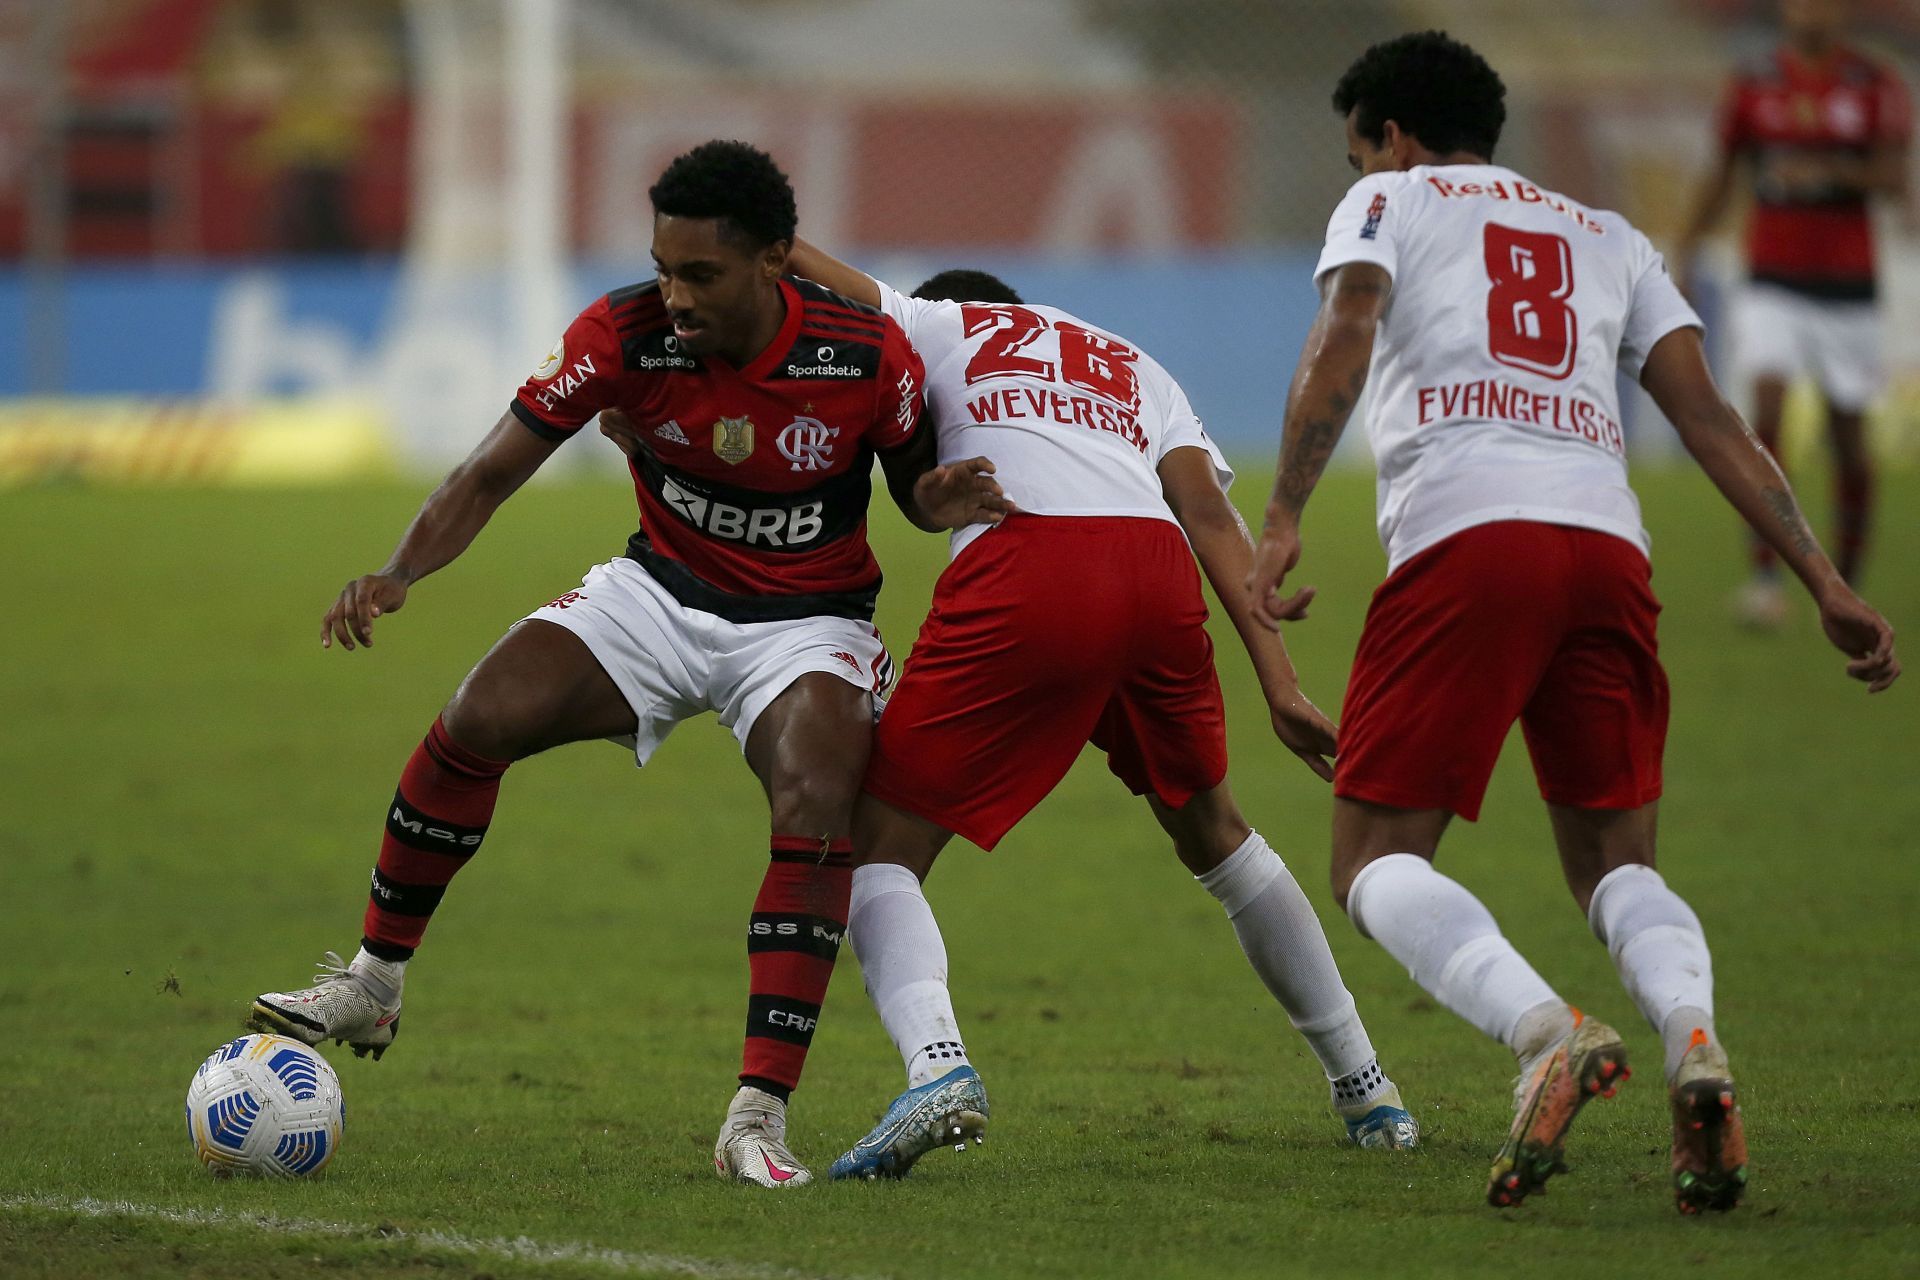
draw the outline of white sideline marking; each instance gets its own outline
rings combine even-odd
[[[681,1255],[627,1251],[581,1242],[546,1243],[525,1236],[479,1238],[437,1230],[418,1231],[368,1225],[281,1217],[273,1214],[170,1207],[88,1197],[69,1199],[52,1196],[16,1196],[0,1198],[0,1209],[31,1208],[98,1218],[122,1217],[196,1226],[257,1229],[279,1233],[405,1244],[422,1248],[533,1264],[588,1263],[637,1274],[667,1273],[705,1280],[826,1280],[786,1268],[720,1262]]]

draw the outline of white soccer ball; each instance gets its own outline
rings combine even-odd
[[[186,1099],[187,1128],[198,1159],[218,1176],[240,1173],[288,1177],[316,1175],[329,1163],[338,1147],[344,1124],[343,1095],[337,1076],[325,1059],[307,1045],[279,1035],[249,1034],[222,1046],[203,1062],[193,1076]]]

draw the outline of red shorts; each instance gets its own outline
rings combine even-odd
[[[1334,793],[1340,797],[1409,809],[1446,809],[1474,821],[1502,745],[1515,719],[1521,721],[1542,796],[1552,804],[1595,809],[1632,809],[1658,799],[1669,703],[1668,686],[1657,656],[1656,621],[1660,606],[1650,587],[1650,565],[1638,547],[1613,535],[1585,528],[1505,520],[1469,528],[1421,552],[1392,573],[1374,595],[1362,634],[1341,718]]]
[[[1154,518],[1016,516],[968,545],[940,578],[924,625],[876,730],[865,791],[989,849],[1059,783],[1088,741],[1107,751],[1110,769],[1136,794],[1150,793],[1175,809],[1223,780],[1226,770],[1224,711],[1192,552],[1177,526]]]

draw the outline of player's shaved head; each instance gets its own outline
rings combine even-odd
[[[1362,139],[1377,146],[1383,142],[1385,124],[1390,121],[1428,150],[1443,156],[1464,153],[1491,160],[1506,118],[1504,84],[1489,64],[1473,49],[1436,29],[1402,36],[1370,47],[1348,68],[1333,93],[1333,105]]]
[[[796,235],[797,213],[793,190],[788,178],[768,154],[742,141],[716,140],[705,143],[675,158],[648,192],[656,214],[682,218],[718,220],[725,234],[751,252],[782,241],[790,244]]]
[[[950,269],[932,276],[913,291],[912,297],[927,300],[1020,304],[1024,301],[1012,287],[988,272],[974,269]]]

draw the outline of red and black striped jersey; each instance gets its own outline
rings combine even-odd
[[[1853,50],[1840,48],[1818,62],[1807,61],[1787,46],[1735,74],[1724,95],[1719,122],[1720,143],[1727,153],[1751,158],[1755,168],[1755,202],[1747,228],[1746,247],[1752,277],[1820,297],[1870,299],[1875,293],[1875,257],[1870,213],[1865,195],[1857,189],[1830,187],[1796,180],[1795,165],[1804,158],[1840,155],[1866,157],[1878,145],[1906,145],[1911,131],[1911,111],[1905,88],[1893,70]]]
[[[779,281],[786,308],[784,324],[767,348],[744,367],[681,352],[656,281],[616,289],[583,311],[518,392],[511,409],[527,428],[548,439],[565,439],[605,409],[619,408],[637,425],[643,448],[630,462],[642,522],[627,550],[687,606],[746,623],[827,614],[870,618],[882,577],[865,535],[874,454],[904,448],[920,429],[924,376],[921,362],[894,320],[807,280]]]

